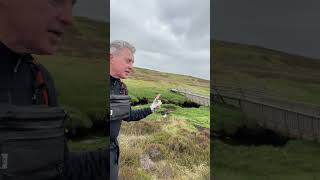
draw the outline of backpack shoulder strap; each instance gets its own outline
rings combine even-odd
[[[120,94],[123,95],[128,95],[128,90],[126,85],[124,85],[126,84],[121,81],[120,82],[121,83],[120,88]]]
[[[32,103],[38,105],[43,104],[48,106],[49,105],[49,101],[47,84],[45,80],[44,75],[40,67],[40,64],[34,59],[33,59],[29,61],[29,65],[30,65],[34,80],[33,86],[33,90]]]

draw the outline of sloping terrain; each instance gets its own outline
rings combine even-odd
[[[291,179],[317,179],[320,177],[319,170],[320,154],[316,149],[320,149],[320,144],[316,143],[282,137],[271,131],[268,131],[258,126],[254,119],[250,119],[237,108],[221,104],[214,104],[213,109],[214,125],[213,129],[215,138],[212,145],[215,159],[215,173],[216,179],[222,180],[235,179],[243,180],[248,179],[256,180],[271,179],[280,180]],[[320,105],[320,60],[290,54],[260,47],[229,42],[215,41],[211,52],[212,62],[211,76],[213,79],[212,83],[218,86],[222,84],[243,88],[258,90],[275,98],[281,98],[291,101],[297,101],[309,104]]]

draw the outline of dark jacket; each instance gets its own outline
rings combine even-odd
[[[118,137],[122,122],[122,119],[117,120],[109,121],[110,123],[110,143],[109,147],[110,153],[110,179],[113,180],[118,180],[119,164],[120,151],[119,144],[117,138]],[[110,94],[117,95],[128,95],[128,91],[126,85],[119,79],[110,76]],[[133,110],[130,108],[129,116],[127,119],[123,119],[123,120],[128,121],[137,121],[142,119],[151,114],[152,112],[150,108],[146,108],[137,110]]]
[[[0,42],[0,103],[6,103],[14,105],[20,105],[27,106],[33,103],[32,96],[33,98],[33,84],[35,81],[33,77],[34,75],[28,62],[34,59],[30,54],[16,54]],[[65,159],[63,171],[64,179],[77,180],[88,180],[103,179],[105,180],[109,170],[109,162],[107,154],[107,150],[99,150],[92,152],[75,153],[69,152],[67,145],[67,141],[65,141]],[[40,65],[39,67],[43,73],[45,81],[47,83],[49,106],[58,106],[57,95],[52,77],[44,67]]]
[[[110,94],[121,95],[128,95],[128,91],[126,85],[119,79],[110,76]],[[126,119],[123,120],[125,121],[137,121],[142,119],[146,117],[151,114],[152,114],[152,112],[150,108],[142,108],[144,109],[132,110],[131,109],[130,114],[128,118]],[[110,124],[110,138],[111,140],[115,140],[118,137],[122,121],[111,121]]]

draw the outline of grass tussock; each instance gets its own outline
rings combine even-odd
[[[121,151],[120,160],[120,167],[121,171],[120,176],[120,180],[126,180],[130,174],[131,179],[161,179],[184,180],[196,178],[199,179],[209,179],[209,156],[210,144],[209,139],[210,135],[208,129],[196,130],[193,128],[188,127],[188,121],[185,120],[169,119],[164,122],[152,120],[133,123],[124,123],[121,133],[120,140],[120,147]]]

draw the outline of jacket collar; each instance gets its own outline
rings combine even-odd
[[[33,58],[30,54],[22,53],[17,53],[8,48],[5,44],[0,41],[0,65],[4,65],[15,66],[17,69],[19,65],[22,61],[32,61],[33,59]]]
[[[118,81],[122,81],[118,78],[116,78],[110,75],[110,80],[113,82]]]
[[[0,41],[0,55],[1,57],[5,56],[10,58],[11,60],[11,58],[16,59],[22,56],[22,54],[17,53],[8,48],[5,44]]]

